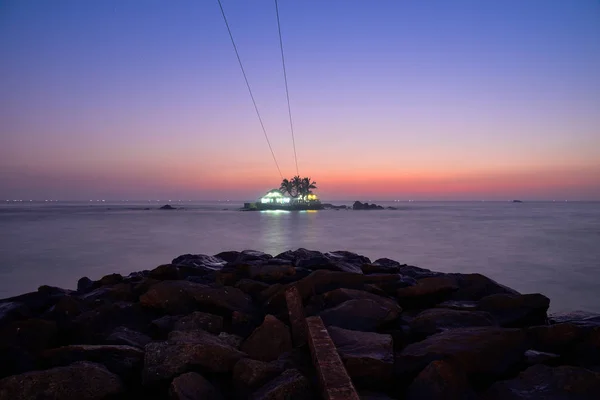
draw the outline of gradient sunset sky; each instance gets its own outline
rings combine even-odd
[[[323,199],[539,199],[600,200],[600,3],[596,0],[396,1],[279,0],[279,5],[300,173],[315,179]],[[5,0],[0,2],[0,198],[5,199],[254,199],[280,181],[241,74],[217,1],[87,0]],[[221,0],[283,175],[292,176],[295,170],[273,0]]]

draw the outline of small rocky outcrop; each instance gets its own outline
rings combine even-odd
[[[283,353],[292,350],[292,342],[290,330],[285,324],[272,315],[267,315],[264,319],[263,323],[253,331],[251,335],[242,343],[241,350],[248,354],[249,357],[261,361],[271,361],[275,360]]]
[[[63,367],[59,367],[41,371],[34,371],[18,375],[11,376],[0,380],[0,399],[25,400],[42,398],[57,399],[70,399],[101,400],[106,399],[124,392],[125,388],[118,376],[110,372],[104,367],[98,364],[87,362],[79,362]]]
[[[163,210],[174,210],[178,209],[168,204],[162,206],[158,209]]]
[[[363,203],[359,201],[355,201],[353,204],[352,209],[355,210],[383,210],[384,208],[385,207],[379,205],[366,203]]]

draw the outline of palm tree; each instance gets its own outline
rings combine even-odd
[[[300,191],[303,197],[305,197],[310,194],[312,194],[312,190],[310,189],[317,189],[316,182],[312,181],[310,177],[306,177],[301,179]]]
[[[299,176],[294,176],[291,180],[283,179],[280,185],[280,191],[284,193],[288,193],[292,198],[302,197],[304,199],[307,195],[312,194],[311,189],[317,189],[316,183],[309,178],[308,177],[302,178]]]
[[[294,198],[298,197],[299,193],[297,183],[295,179],[295,178],[291,179],[293,180],[283,179],[280,185],[280,191],[283,193],[287,193],[293,198]]]

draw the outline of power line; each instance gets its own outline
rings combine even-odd
[[[293,123],[290,102],[286,69],[285,63],[283,46],[280,21],[278,7],[278,2],[279,1],[275,0],[275,5],[277,18],[279,38],[280,43],[281,55],[285,85],[287,102],[289,118],[290,125],[293,144],[294,153],[296,170],[297,175],[299,175],[297,156],[295,142]]]
[[[240,67],[247,87],[255,109],[257,115],[263,132],[271,153],[276,166],[281,178],[284,179],[282,174],[269,139],[261,117],[254,97],[242,63],[230,28],[222,5],[221,0],[217,0],[225,23]]]

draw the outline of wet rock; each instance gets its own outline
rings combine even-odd
[[[309,381],[297,370],[291,369],[285,371],[280,375],[267,383],[254,393],[251,397],[252,400],[308,400],[314,398],[310,390]]]
[[[176,280],[181,278],[180,276],[178,267],[172,264],[164,264],[157,267],[149,272],[149,277],[153,279],[160,280]]]
[[[275,256],[275,258],[288,260],[293,262],[294,265],[297,266],[299,261],[313,258],[318,258],[324,254],[318,251],[309,250],[302,248],[300,248],[294,251],[290,250],[279,254]]]
[[[492,315],[486,312],[478,311],[462,311],[440,308],[432,308],[424,311],[418,314],[409,324],[412,332],[418,335],[427,336],[444,331],[448,329],[469,327],[490,326],[497,325]]]
[[[223,317],[201,312],[194,312],[176,320],[173,326],[173,330],[179,331],[194,330],[201,329],[211,333],[219,334],[223,329]]]
[[[9,298],[3,299],[1,304],[14,303],[20,303],[33,315],[39,315],[46,311],[64,296],[72,294],[73,291],[43,285],[35,292],[31,292]]]
[[[83,277],[78,280],[77,287],[77,291],[82,293],[86,293],[94,288],[94,283],[90,278],[86,277]]]
[[[544,324],[546,321],[546,312],[549,306],[550,301],[547,297],[540,294],[528,294],[524,295],[504,294],[495,294],[482,298],[479,302],[478,309],[491,313],[502,326],[509,327],[521,327]]]
[[[576,345],[572,352],[566,355],[566,359],[570,364],[575,365],[592,368],[596,367],[598,372],[600,372],[600,361],[600,327],[596,327],[591,329],[584,339]]]
[[[135,331],[123,326],[119,326],[113,330],[111,334],[106,338],[106,344],[119,345],[123,345],[130,346],[143,349],[146,344],[150,343],[152,339],[148,336],[142,333]]]
[[[214,271],[220,270],[227,262],[222,259],[218,258],[201,254],[191,255],[193,254],[186,254],[177,257],[170,263],[179,267],[184,266],[192,267],[196,268],[205,272]]]
[[[136,300],[136,296],[134,294],[132,285],[128,283],[119,283],[111,286],[109,285],[102,286],[79,296],[79,299],[89,306],[93,306],[103,302],[128,301],[132,301]]]
[[[11,376],[0,380],[0,398],[13,400],[46,399],[64,399],[99,400],[109,398],[123,392],[124,387],[119,377],[109,371],[104,367],[98,364],[86,362],[78,362],[68,366],[39,371],[34,371],[18,375]]]
[[[551,314],[548,319],[553,323],[568,323],[582,327],[600,327],[600,314],[581,311],[573,311],[575,312],[557,313]]]
[[[476,301],[486,296],[497,294],[519,295],[518,292],[510,288],[500,284],[493,280],[483,275],[476,273],[469,274],[450,274],[448,275],[454,277],[459,288],[452,295],[452,300],[465,300]]]
[[[266,283],[253,280],[249,279],[242,279],[235,283],[235,287],[241,290],[245,293],[253,297],[253,298],[257,298],[257,297],[261,292],[270,287],[270,285]]]
[[[197,331],[174,331],[170,333],[167,341],[149,343],[145,348],[145,354],[143,376],[144,384],[150,384],[157,381],[170,379],[193,368],[200,367],[211,372],[226,372],[231,371],[238,360],[245,357],[245,354],[230,346],[216,336],[206,332],[199,330]]]
[[[275,360],[283,353],[292,349],[292,342],[289,327],[272,315],[266,315],[263,322],[242,344],[241,349],[251,358],[263,361],[271,361]]]
[[[454,310],[465,311],[478,311],[478,301],[454,300],[449,300],[438,304],[434,307],[439,308],[445,308]]]
[[[273,283],[274,282],[280,281],[293,276],[297,273],[295,269],[292,265],[250,265],[248,271],[250,279]]]
[[[339,305],[344,302],[350,300],[354,300],[367,299],[375,301],[383,307],[394,310],[399,314],[402,310],[398,305],[395,300],[361,290],[341,288],[324,293],[323,297],[326,307],[331,307]]]
[[[361,269],[364,274],[385,273],[396,274],[400,272],[400,267],[403,265],[398,262],[387,258],[381,258],[371,263],[365,263],[361,265]]]
[[[552,364],[558,362],[560,356],[556,354],[546,352],[542,352],[529,349],[524,354],[524,360],[527,365],[544,364]]]
[[[221,332],[218,334],[218,338],[228,345],[237,349],[239,349],[244,339],[243,337],[225,332]]]
[[[233,380],[236,385],[243,389],[252,389],[261,386],[270,380],[276,377],[284,371],[278,362],[266,362],[245,358],[238,361],[235,365],[233,371]]]
[[[329,326],[327,329],[331,338],[335,344],[339,354],[345,366],[348,373],[354,382],[358,384],[380,384],[382,380],[388,380],[392,375],[394,362],[393,349],[393,341],[391,335],[356,331],[344,329],[333,326]]]
[[[266,261],[273,258],[273,256],[259,251],[253,250],[243,250],[239,255],[236,262],[241,263],[256,261]]]
[[[176,377],[171,383],[169,391],[170,400],[219,400],[223,399],[221,393],[207,380],[200,374],[193,372],[188,372]]]
[[[348,252],[333,252],[329,253],[321,254],[310,258],[301,258],[295,262],[296,267],[312,270],[327,270],[362,274],[361,267],[363,263],[370,263],[369,259],[363,256]]]
[[[70,345],[44,351],[42,357],[44,364],[48,367],[66,366],[75,362],[82,361],[88,361],[103,365],[111,372],[117,375],[126,382],[137,379],[141,370],[144,354],[143,350],[135,347],[120,345]]]
[[[0,303],[0,327],[6,324],[15,320],[25,318],[30,315],[30,311],[23,303],[17,302],[6,302],[4,303]]]
[[[583,327],[575,325],[571,323],[560,323],[553,325],[535,326],[527,328],[527,333],[531,339],[532,345],[534,349],[541,351],[560,354],[564,354],[573,350],[576,345],[584,340],[589,331]]]
[[[445,361],[433,361],[418,375],[408,388],[405,399],[410,400],[427,399],[436,400],[462,400],[477,399],[476,394],[470,386],[466,374],[460,368]]]
[[[51,347],[56,343],[58,331],[56,323],[52,321],[33,318],[31,319],[16,321],[9,324],[0,329],[0,343],[3,347],[10,346],[17,346],[33,354],[36,354],[47,348]]]
[[[251,311],[253,308],[251,298],[240,290],[232,287],[216,287],[184,281],[164,281],[150,287],[150,288],[145,294],[140,297],[140,304],[146,307],[161,310],[170,314],[185,314],[199,310],[227,315],[234,311]]]
[[[239,258],[240,252],[238,251],[225,251],[214,255],[215,258],[223,260],[228,263],[230,263],[234,262]]]
[[[323,311],[319,315],[327,327],[331,325],[347,329],[362,331],[374,331],[391,322],[398,318],[399,314],[398,309],[390,309],[371,299],[358,299],[347,301],[335,307]]]
[[[531,400],[570,399],[597,399],[600,392],[600,373],[594,372],[581,368],[570,366],[550,367],[539,364],[527,369],[514,379],[497,382],[491,386],[483,396],[484,400]]]
[[[493,327],[478,327],[474,328],[461,328],[448,330],[429,337],[422,341],[411,344],[405,347],[396,359],[396,372],[402,375],[416,374],[422,370],[431,362],[437,360],[451,361],[455,365],[462,368],[469,376],[479,376],[486,377],[503,375],[521,360],[528,347],[528,341],[524,331],[517,329],[508,329]]]
[[[413,308],[425,308],[436,304],[446,299],[454,291],[458,289],[455,279],[447,276],[442,276],[438,277],[434,277],[419,279],[416,285],[398,289],[397,294],[398,302],[402,307]]]

